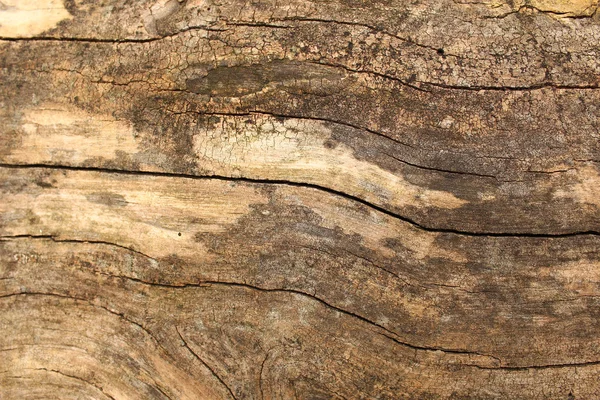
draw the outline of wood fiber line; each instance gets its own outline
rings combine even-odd
[[[592,399],[600,397],[600,90],[600,17],[597,0],[436,1],[272,0],[144,0],[133,2],[78,0],[1,0],[0,5],[0,399],[44,398],[93,399]]]

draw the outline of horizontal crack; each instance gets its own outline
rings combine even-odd
[[[351,194],[317,184],[277,179],[265,179],[245,177],[237,177],[218,175],[198,175],[179,173],[138,170],[137,171],[95,167],[87,167],[44,164],[10,164],[0,163],[0,168],[15,169],[42,169],[76,171],[141,176],[170,177],[174,178],[204,180],[216,180],[238,182],[243,182],[251,184],[263,184],[315,189],[359,203],[391,217],[405,222],[421,230],[434,233],[446,233],[464,236],[481,237],[558,238],[564,238],[584,235],[589,236],[600,236],[600,232],[593,230],[564,233],[494,232],[476,232],[444,228],[436,228],[424,225],[416,221]]]
[[[0,294],[0,299],[5,299],[20,296],[42,296],[53,297],[61,299],[72,300],[83,303],[87,305],[107,312],[131,324],[136,326],[147,334],[150,339],[167,354],[170,354],[150,330],[145,327],[140,323],[133,320],[126,316],[125,313],[117,311],[103,305],[94,303],[92,300],[67,294],[63,294],[50,292],[22,291],[14,293]],[[157,384],[156,388],[161,391]],[[118,247],[122,246],[111,244]],[[167,398],[169,397],[165,394]],[[110,244],[112,243],[105,243]]]
[[[391,137],[383,133],[358,125],[323,117],[307,116],[288,114],[275,113],[262,110],[254,110],[246,112],[204,112],[188,111],[178,112],[168,110],[172,115],[193,113],[192,114],[209,116],[213,115],[215,116],[236,117],[256,115],[271,116],[269,117],[292,119],[315,121],[319,121],[344,126],[358,130],[367,132],[405,147],[417,150],[428,151],[425,149],[419,149],[414,146]],[[428,168],[414,164],[412,166],[425,169]],[[460,173],[462,172],[448,171],[441,170],[441,171],[451,173]]]
[[[547,81],[529,85],[517,86],[519,85],[511,86],[503,85],[497,86],[475,85],[452,85],[427,81],[415,81],[425,86],[430,86],[453,90],[478,91],[488,90],[489,91],[531,91],[549,88],[561,90],[593,90],[600,89],[599,84],[589,85],[565,85]]]
[[[359,320],[382,330],[378,333],[398,344],[418,351],[439,352],[451,354],[474,355],[494,359],[501,364],[502,360],[496,356],[468,350],[416,345],[399,340],[396,333],[375,322],[364,317],[331,304],[314,295],[293,289],[277,288],[265,288],[238,282],[207,280],[197,284],[185,284],[179,285],[159,284],[125,276],[108,274],[104,274],[114,278],[131,280],[141,284],[152,286],[169,287],[173,289],[192,288],[204,288],[212,286],[238,287],[263,292],[287,293],[309,298],[335,311]],[[600,365],[600,361],[586,361],[588,362],[566,363],[548,364],[521,366],[484,366],[476,364],[462,364],[462,366],[486,370],[496,370],[519,371],[534,369],[543,369],[566,368],[583,367]],[[156,341],[152,333],[138,323],[129,319],[123,314],[100,305],[93,304],[89,300],[68,295],[63,295],[55,293],[33,292],[20,292],[0,295],[0,299],[22,295],[31,295],[50,296],[81,301],[114,314],[139,327],[149,334],[152,339]],[[195,356],[199,358],[189,347],[177,329],[177,331],[185,345]],[[215,373],[215,377],[225,385],[235,400],[233,393]],[[214,374],[213,370],[201,360],[204,365]]]
[[[201,30],[212,32],[223,32],[228,30],[207,26],[190,26],[183,29],[167,35],[157,37],[134,39],[136,38],[101,38],[79,37],[42,36],[28,37],[4,37],[0,36],[0,41],[19,42],[71,42],[94,43],[125,44],[123,43],[147,43],[159,41],[177,36],[188,31]]]
[[[576,19],[589,19],[594,17],[598,10],[598,6],[591,6],[587,8],[597,7],[589,14],[575,14],[568,12],[562,12],[550,10],[545,10],[534,6],[530,4],[524,4],[514,10],[504,13],[500,15],[490,16],[483,16],[482,19],[503,19],[509,16],[519,14],[523,12],[523,10],[529,10],[540,14],[544,14],[553,16],[561,18]]]
[[[230,281],[202,280],[201,283],[191,283],[176,285],[150,282],[139,279],[121,275],[116,275],[105,273],[100,274],[110,276],[114,278],[130,280],[143,285],[175,289],[198,288],[206,288],[212,286],[218,286],[242,288],[254,291],[269,293],[283,293],[296,295],[308,298],[319,303],[327,308],[361,321],[380,330],[379,334],[398,344],[411,349],[432,352],[439,351],[445,353],[456,354],[473,355],[490,358],[500,362],[501,360],[497,357],[463,349],[454,349],[416,345],[403,341],[398,338],[398,334],[378,323],[370,320],[363,316],[336,306],[313,294],[290,288],[265,288],[245,283]],[[0,298],[27,294],[36,295],[48,295],[79,300],[89,303],[86,299],[52,293],[28,292],[21,292],[4,295],[0,295]],[[102,306],[90,303],[93,306],[102,308],[140,327],[151,336],[154,337],[148,330],[139,324],[125,317],[123,313],[119,313]]]
[[[566,363],[550,364],[533,365],[523,366],[498,366],[492,367],[482,366],[474,364],[466,364],[464,365],[484,370],[496,370],[519,371],[523,371],[535,369],[539,370],[550,369],[570,368],[583,367],[595,366],[600,365],[600,361],[589,361],[585,362]]]
[[[125,279],[143,285],[172,289],[201,288],[206,288],[212,286],[238,287],[262,292],[277,293],[287,293],[309,298],[323,305],[328,308],[376,327],[383,331],[378,333],[400,345],[416,350],[431,351],[440,351],[445,353],[475,355],[492,358],[500,362],[501,360],[497,357],[463,349],[450,349],[438,347],[431,347],[415,345],[399,340],[397,334],[393,331],[367,318],[355,313],[336,306],[315,295],[295,289],[287,288],[267,288],[239,282],[227,281],[203,280],[197,283],[189,283],[175,284],[152,282],[141,279],[123,275],[116,275],[95,270],[92,271],[95,273],[117,279]],[[100,307],[127,320],[132,323],[137,325],[145,331],[151,336],[153,336],[146,328],[139,324],[126,318],[122,313],[118,313],[105,307],[92,304],[97,307]],[[106,242],[95,242],[107,245],[111,245],[131,251],[135,253],[143,254],[114,243]],[[66,298],[69,298],[89,302],[87,300],[75,297],[51,293],[50,295]],[[2,296],[0,294],[0,298],[23,294],[44,294],[42,293],[24,292]],[[70,240],[55,240],[57,242],[86,243],[86,241]],[[47,239],[54,240],[53,238],[44,236],[31,236],[28,238],[37,239]],[[222,381],[206,363],[202,362],[228,389],[227,385]],[[19,235],[14,238],[27,238],[27,235]],[[234,399],[233,391],[229,390]],[[5,236],[0,239],[8,238]]]
[[[403,85],[422,92],[430,92],[426,87],[429,86],[449,90],[455,90],[478,91],[482,90],[497,91],[530,91],[551,88],[569,90],[587,90],[600,88],[599,84],[589,85],[565,85],[554,82],[542,82],[530,85],[514,85],[516,86],[504,85],[495,86],[489,85],[453,85],[428,81],[414,81],[424,86],[418,86],[414,85],[397,77],[385,74],[380,72],[368,70],[356,70],[342,65],[334,64],[329,64],[319,61],[314,63],[342,68],[350,72],[370,74],[398,82]],[[296,22],[309,22],[334,24],[363,27],[371,30],[397,39],[401,41],[439,54],[441,48],[416,42],[412,38],[403,37],[385,30],[381,27],[363,23],[346,21],[341,21],[328,19],[295,17],[287,17],[287,18],[271,20],[277,22],[283,22],[287,21]],[[267,24],[249,22],[241,23],[233,23],[226,20],[227,25],[235,25],[259,27],[264,26],[269,26]],[[444,52],[444,57],[467,58],[454,54]],[[564,16],[564,14],[536,9],[544,13],[560,15]],[[274,27],[281,28],[290,28],[287,26],[279,26],[275,25]],[[566,18],[582,18],[575,16],[565,16]],[[518,12],[525,7],[534,8],[530,6],[522,6]]]
[[[366,28],[378,33],[381,33],[399,40],[406,43],[438,53],[439,49],[438,47],[422,44],[413,40],[412,38],[403,37],[385,30],[381,27],[363,23],[347,21],[340,21],[336,20],[315,18],[295,17],[287,17],[285,18],[273,20],[274,21],[308,22],[323,23],[351,26],[356,26]],[[445,56],[460,58],[460,56],[449,53],[444,53]]]
[[[326,66],[343,69],[349,72],[354,73],[361,74],[359,73],[370,74],[382,78],[400,83],[402,85],[421,92],[429,92],[429,90],[423,88],[409,83],[395,76],[389,75],[375,71],[371,70],[358,69],[354,69],[340,64],[329,63],[322,61],[306,61],[306,63]]]
[[[474,176],[485,178],[491,178],[499,180],[495,175],[487,174],[481,174],[469,172],[455,171],[446,170],[438,168],[424,166],[409,162],[401,159],[390,153],[382,152],[387,156],[403,164],[411,166],[420,169],[451,174],[465,175]]]
[[[314,63],[339,67],[354,73],[366,73],[395,81],[405,86],[421,92],[431,92],[426,87],[434,87],[447,90],[455,90],[478,91],[484,90],[495,91],[530,91],[551,88],[565,90],[594,90],[600,88],[599,84],[569,85],[546,81],[528,85],[501,85],[497,86],[487,85],[457,85],[428,81],[414,81],[421,86],[415,85],[395,76],[388,75],[384,73],[370,70],[356,70],[346,66],[314,61]],[[27,37],[0,37],[0,41],[19,42],[35,41],[46,42],[72,42],[95,43],[110,43],[114,44],[129,43],[149,43],[159,41],[176,36],[189,31],[200,30],[211,32],[225,32],[231,29],[217,28],[209,26],[190,26],[179,31],[159,37],[143,38],[144,39],[126,38],[119,39],[113,38],[55,37],[49,36]],[[273,21],[284,21],[330,23],[364,27],[390,36],[422,48],[438,52],[439,48],[418,43],[410,38],[405,38],[386,31],[379,27],[363,23],[331,20],[314,18],[301,18],[291,17]],[[269,23],[241,21],[237,22],[221,20],[228,26],[267,27],[276,29],[291,28],[284,25],[274,25]],[[444,52],[444,56],[462,58],[464,57]]]
[[[22,238],[37,239],[48,239],[58,243],[79,243],[102,244],[118,247],[123,249],[137,254],[155,261],[158,261],[148,255],[134,249],[116,243],[104,241],[96,240],[74,239],[62,239],[52,235],[41,235],[21,234],[16,235],[9,235],[11,236],[4,235],[0,236],[0,241],[5,240],[9,240]]]
[[[422,148],[418,148],[412,145],[389,136],[386,134],[369,128],[354,124],[329,118],[277,113],[257,109],[246,112],[211,112],[189,111],[174,111],[166,109],[171,115],[192,114],[207,116],[213,116],[235,117],[257,115],[271,116],[277,118],[296,119],[314,121],[320,121],[347,127],[372,134],[381,138],[411,149],[427,153],[431,153],[432,149]],[[474,176],[484,178],[492,178],[499,182],[516,182],[512,180],[501,179],[495,175],[470,172],[431,167],[406,161],[386,152],[381,152],[386,156],[391,158],[403,164],[419,169],[443,173],[452,174]],[[483,156],[473,156],[478,159],[494,159],[525,162],[527,160],[510,157],[505,157],[487,155]],[[534,174],[551,174],[567,172],[575,168],[552,171],[537,171],[527,170],[523,172]],[[472,156],[470,153],[447,151],[452,154]],[[577,162],[583,160],[573,160]]]
[[[100,305],[96,304],[85,298],[78,297],[70,295],[48,292],[41,292],[23,291],[21,292],[11,293],[0,295],[0,298],[8,298],[18,296],[23,296],[27,295],[34,296],[46,296],[55,297],[63,299],[67,299],[79,301],[89,305],[89,306],[101,309],[114,315],[138,327],[148,334],[158,345],[162,347],[159,342],[149,330],[139,323],[132,320],[126,317],[124,313],[115,311],[107,307]]]

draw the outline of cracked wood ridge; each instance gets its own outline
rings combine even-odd
[[[402,1],[398,0],[157,0],[0,0],[0,399],[47,398],[76,399],[600,399],[600,17],[597,0]]]

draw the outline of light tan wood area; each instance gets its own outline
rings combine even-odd
[[[144,0],[135,2],[78,0],[26,1],[0,0],[0,399],[546,399],[579,400],[600,398],[600,233],[600,27],[597,1],[332,1]]]

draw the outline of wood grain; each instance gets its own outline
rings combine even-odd
[[[600,397],[600,254],[599,27],[598,1],[498,1],[494,2],[306,1],[170,0],[129,2],[80,0],[28,2],[0,1],[0,399],[44,398],[101,399],[592,399]]]

